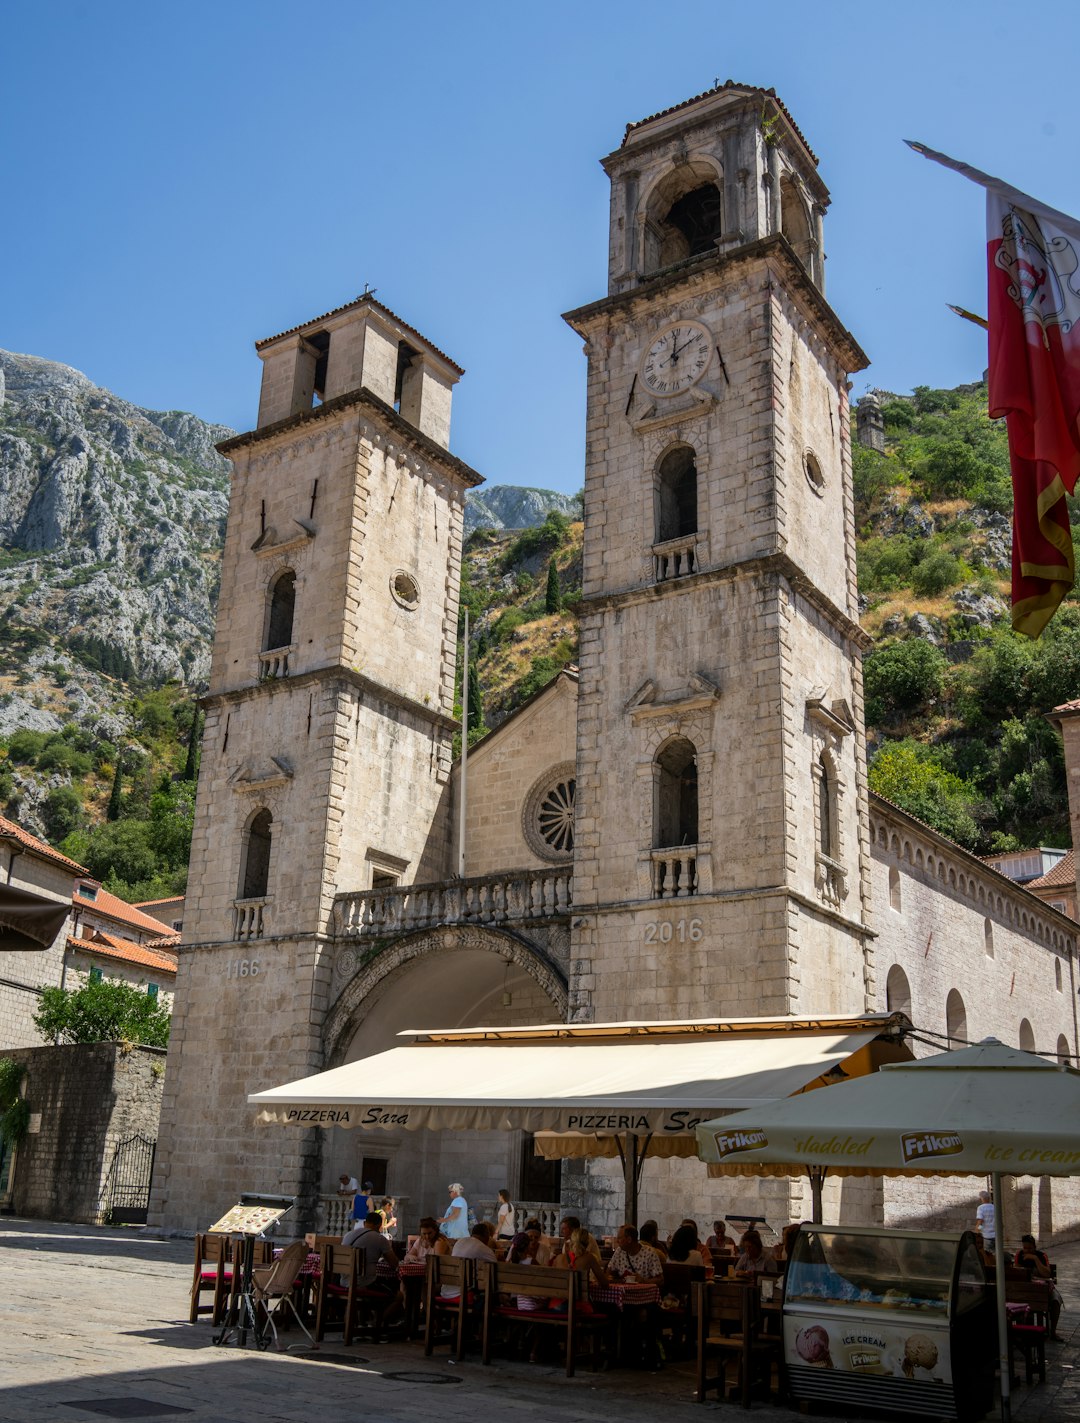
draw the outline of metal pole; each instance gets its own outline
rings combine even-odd
[[[1002,1423],[1011,1423],[1011,1353],[1008,1340],[1006,1307],[1003,1195],[1001,1174],[993,1173],[992,1181],[995,1233],[995,1296],[999,1349],[1001,1408]]]
[[[638,1139],[636,1134],[628,1133],[625,1139],[625,1147],[623,1153],[625,1196],[625,1222],[636,1226],[638,1222]]]
[[[812,1196],[812,1205],[811,1218],[812,1222],[818,1224],[822,1223],[823,1199],[823,1185],[828,1167],[808,1165],[807,1170],[811,1186]]]
[[[468,677],[469,655],[469,615],[466,607],[464,614],[462,676],[462,693],[461,750],[459,780],[458,870],[459,877],[463,879],[465,875],[465,851],[468,741]]]

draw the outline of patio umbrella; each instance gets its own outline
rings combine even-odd
[[[1080,1175],[1080,1072],[989,1038],[978,1045],[906,1063],[887,1064],[870,1076],[728,1116],[698,1126],[699,1154],[718,1175],[728,1169],[794,1172],[809,1167],[844,1175],[992,1175],[999,1210],[1002,1175]],[[1009,1418],[1009,1365],[1005,1315],[1003,1230],[996,1231],[995,1252],[1003,1418]],[[820,1220],[819,1181],[815,1215]]]

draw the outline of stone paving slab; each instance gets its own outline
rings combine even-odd
[[[695,1404],[693,1363],[675,1363],[656,1374],[622,1369],[593,1375],[584,1363],[572,1381],[560,1369],[499,1360],[485,1369],[475,1357],[453,1364],[444,1348],[425,1360],[421,1344],[359,1342],[348,1349],[328,1338],[318,1363],[297,1356],[213,1347],[209,1323],[186,1323],[192,1242],[158,1239],[138,1230],[103,1229],[7,1219],[0,1222],[0,1319],[5,1345],[0,1363],[0,1418],[3,1423],[97,1423],[122,1413],[88,1410],[87,1402],[126,1411],[121,1415],[179,1423],[352,1423],[418,1423],[436,1416],[444,1423],[474,1423],[479,1416],[575,1423],[596,1420],[689,1420],[723,1404]],[[1080,1242],[1056,1249],[1066,1342],[1048,1345],[1048,1383],[1016,1391],[1012,1412],[1019,1423],[1076,1423],[1080,1409],[1080,1248]],[[766,1415],[777,1423],[805,1423],[806,1414],[772,1405]],[[155,1412],[155,1405],[184,1412]]]

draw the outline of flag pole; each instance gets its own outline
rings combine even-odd
[[[468,740],[468,713],[469,614],[467,606],[464,611],[462,676],[462,692],[461,749],[459,779],[458,869],[459,877],[463,879],[465,875],[465,838],[466,816]]]

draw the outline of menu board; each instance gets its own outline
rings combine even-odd
[[[282,1217],[290,1207],[286,1206],[274,1207],[270,1206],[238,1204],[234,1206],[218,1221],[209,1228],[212,1233],[238,1233],[254,1235],[260,1234]]]

